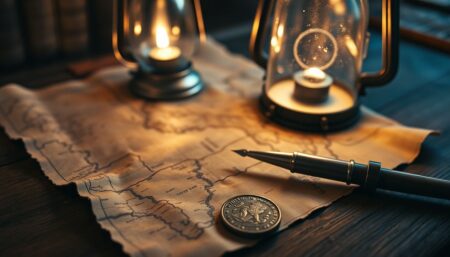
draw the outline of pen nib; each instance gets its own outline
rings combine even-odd
[[[276,152],[264,151],[256,151],[241,149],[237,150],[232,150],[236,153],[243,157],[248,157],[264,162],[288,169],[291,169],[292,167],[293,154],[291,153]]]
[[[240,150],[231,150],[243,157],[247,156],[247,150],[243,149],[238,149]]]

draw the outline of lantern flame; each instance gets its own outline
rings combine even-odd
[[[142,26],[140,22],[139,21],[135,23],[134,28],[134,32],[136,36],[139,36],[141,34],[142,30]]]
[[[168,32],[165,26],[158,25],[156,28],[156,46],[159,48],[165,48],[169,47],[170,44]]]
[[[309,68],[304,71],[304,77],[307,79],[314,81],[321,81],[325,80],[326,76],[326,74],[320,69],[316,67],[311,67],[313,68]]]

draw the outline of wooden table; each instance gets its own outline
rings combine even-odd
[[[304,220],[297,222],[286,230],[251,247],[227,255],[236,256],[450,256],[450,201],[429,199],[396,193],[382,192],[370,195],[357,190],[352,194],[337,201],[329,207],[317,211]],[[112,241],[107,231],[101,229],[92,213],[89,201],[78,196],[74,185],[59,187],[53,185],[43,174],[37,162],[26,153],[22,142],[8,138],[0,128],[0,256],[125,256],[120,245]],[[395,81],[383,88],[369,90],[363,102],[375,110],[408,125],[440,130],[442,135],[430,138],[424,143],[421,153],[413,164],[403,168],[409,172],[450,179],[450,56],[402,41],[400,71]],[[30,87],[40,87],[53,82],[73,78],[60,64],[1,77],[0,85],[12,80]],[[227,32],[217,33],[217,37],[232,50],[245,53],[248,31],[238,30],[231,38]],[[375,56],[367,60],[367,67],[374,68],[379,63],[376,59],[380,45],[377,41],[370,49],[370,56]],[[372,41],[380,40],[378,35],[372,35]]]

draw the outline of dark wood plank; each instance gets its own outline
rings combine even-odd
[[[229,254],[231,256],[301,256],[443,256],[450,256],[450,204],[447,202],[387,192],[370,195],[357,191],[349,196],[339,200],[329,207],[316,212],[305,220],[298,222],[282,233],[261,242],[254,247]],[[95,220],[88,200],[79,197],[74,186],[56,187],[43,175],[37,163],[30,159],[14,159],[20,152],[24,153],[23,144],[4,138],[0,129],[0,167],[3,153],[9,154],[0,170],[0,256],[124,256],[119,245],[111,241],[108,232],[102,230]],[[371,107],[406,124],[443,130],[442,136],[427,140],[422,153],[414,164],[407,167],[407,171],[450,179],[450,137],[447,133],[450,129],[450,121],[447,116],[450,105],[444,98],[450,96],[449,79],[446,72],[450,67],[444,64],[448,59],[429,50],[424,50],[416,46],[407,44],[401,54],[407,57],[398,78],[387,88],[370,90],[364,102]],[[224,39],[226,44],[239,51],[244,52],[245,39],[238,40]],[[32,86],[41,86],[48,78],[39,78],[36,82],[30,77],[22,80]],[[417,71],[428,65],[431,71],[422,74]],[[64,70],[54,78],[63,78],[68,76]],[[411,61],[413,53],[422,62]],[[44,73],[46,77],[56,73]],[[375,66],[376,62],[369,64]]]
[[[445,82],[445,76],[447,79],[450,74],[450,56],[437,51],[432,50],[404,40],[401,41],[399,57],[400,61],[398,73],[393,81],[381,87],[377,87],[368,89],[366,97],[362,97],[363,103],[378,111],[383,112],[384,108],[389,105],[396,102],[400,103],[408,98],[408,94],[413,93],[422,88],[430,86],[440,82]],[[368,57],[364,62],[364,71],[370,71],[377,70],[381,61],[380,51],[382,47],[380,35],[376,33],[371,33],[370,47],[368,53]]]
[[[36,161],[29,159],[10,165],[0,167],[0,236],[1,240],[0,247],[0,256],[126,256],[121,250],[121,246],[111,240],[109,233],[102,229],[96,221],[88,200],[78,196],[74,185],[59,187],[55,186],[43,175]]]
[[[26,152],[23,145],[23,142],[19,140],[13,140],[8,137],[5,132],[3,128],[0,127],[0,167],[9,164],[13,163],[20,160],[25,160],[23,159],[29,158],[29,156]]]
[[[329,207],[296,224],[279,235],[259,243],[256,247],[242,250],[229,255],[231,256],[372,256],[450,256],[450,201],[433,200],[396,193],[384,192],[369,195],[363,192],[357,191],[349,196],[339,200]],[[450,179],[450,166],[448,160],[439,155],[439,150],[427,145],[418,160],[412,165],[408,167],[408,171],[415,172],[420,170],[422,174],[434,175]]]
[[[389,192],[382,192],[371,195],[358,191],[351,195],[339,200],[323,211],[318,212],[304,221],[299,222],[286,231],[277,236],[259,243],[256,247],[239,251],[229,256],[270,256],[274,255],[283,256],[325,256],[329,255],[340,256],[450,256],[450,201],[430,199]],[[368,95],[366,101],[369,106],[407,125],[442,130],[441,136],[428,138],[418,159],[405,169],[409,172],[442,178],[450,180],[450,120],[447,113],[450,108],[450,102],[444,99],[450,95],[450,72],[430,83],[419,80],[413,80],[421,74],[412,74],[410,79],[403,79],[409,90],[399,89],[379,89],[385,91],[377,95]],[[449,69],[447,65],[440,70]],[[412,86],[407,82],[416,83]]]
[[[440,136],[432,137],[429,141],[438,149],[440,154],[446,157],[450,157],[450,121],[448,111],[450,108],[450,101],[447,100],[450,96],[450,72],[431,83],[425,83],[415,89],[404,94],[401,99],[393,100],[385,103],[380,112],[406,125],[411,126],[431,129],[440,132]]]
[[[8,74],[3,74],[0,77],[0,87],[10,83],[15,83],[32,88],[37,88],[59,82],[73,78],[70,74],[66,69],[66,62],[58,62],[58,63],[46,65],[43,67],[34,67],[34,68]]]

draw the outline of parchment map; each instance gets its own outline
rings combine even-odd
[[[199,96],[180,102],[150,103],[132,97],[126,88],[130,77],[126,69],[119,67],[106,69],[85,80],[64,82],[41,90],[31,91],[17,85],[8,85],[0,89],[0,123],[11,137],[23,140],[29,153],[38,161],[46,175],[57,185],[76,183],[80,195],[89,198],[98,221],[102,227],[110,232],[113,239],[123,245],[124,251],[133,256],[216,256],[256,242],[243,240],[230,235],[218,222],[219,207],[230,197],[240,194],[256,194],[271,198],[282,210],[281,230],[296,220],[350,192],[351,188],[339,183],[301,175],[292,175],[287,171],[247,158],[241,158],[230,151],[234,149],[297,151],[362,162],[377,160],[389,167],[412,161],[418,153],[421,143],[430,131],[405,127],[365,109],[362,121],[354,128],[337,134],[321,135],[305,134],[288,130],[266,121],[259,112],[257,99],[262,83],[262,70],[244,58],[232,55],[216,43],[208,42],[195,57],[194,64],[208,86]]]

